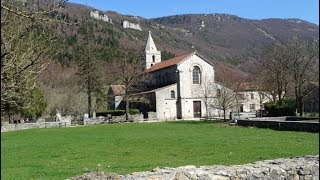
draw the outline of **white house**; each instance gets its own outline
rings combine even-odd
[[[240,92],[238,93],[239,107],[239,112],[255,112],[261,109],[263,109],[263,104],[272,100],[273,97],[272,96],[270,93],[259,90],[259,89],[255,84],[251,83],[241,83],[240,86]]]

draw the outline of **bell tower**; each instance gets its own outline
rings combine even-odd
[[[151,31],[149,31],[149,34],[145,50],[146,54],[146,69],[147,69],[156,64],[161,62],[161,51],[158,51],[153,40],[151,35]]]

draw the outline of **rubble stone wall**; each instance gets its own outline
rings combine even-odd
[[[144,180],[148,179],[167,180],[237,180],[244,179],[248,180],[261,179],[269,180],[282,179],[290,179],[294,180],[305,179],[314,180],[319,179],[319,155],[315,156],[308,156],[292,158],[259,161],[254,163],[242,165],[223,166],[219,165],[211,166],[202,166],[198,167],[194,166],[186,166],[175,168],[156,168],[151,171],[143,172],[137,172],[125,175],[110,174],[102,172],[93,172],[84,174],[84,175],[72,178],[75,180],[93,179],[98,180],[106,179],[131,180]]]

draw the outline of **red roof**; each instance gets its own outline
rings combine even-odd
[[[179,64],[179,63],[196,52],[193,51],[191,52],[189,52],[176,57],[159,63],[154,65],[148,69],[147,70],[146,72],[148,73],[159,70],[165,68]]]

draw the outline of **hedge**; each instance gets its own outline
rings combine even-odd
[[[272,117],[281,116],[295,116],[296,114],[296,107],[295,100],[293,99],[285,99],[282,105],[279,105],[279,103],[267,103],[263,106],[265,106],[265,109],[268,113],[267,117],[268,116],[274,116]]]

